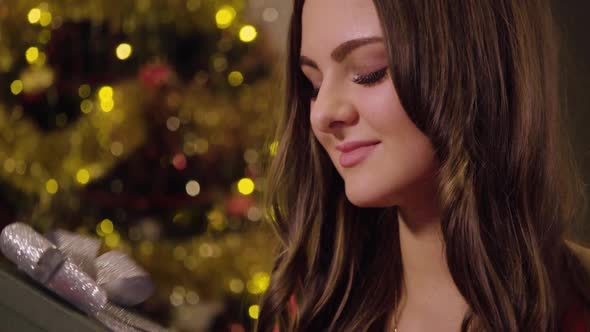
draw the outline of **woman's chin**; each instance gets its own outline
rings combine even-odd
[[[352,191],[347,188],[346,193],[347,198],[351,204],[357,207],[362,208],[377,208],[390,207],[395,205],[389,197],[385,197],[377,194],[365,191]]]

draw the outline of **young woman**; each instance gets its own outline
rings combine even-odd
[[[260,312],[257,331],[449,331],[583,331],[587,326],[586,311],[590,296],[590,280],[579,257],[586,249],[565,241],[582,193],[566,144],[562,143],[557,81],[557,56],[551,14],[546,0],[482,0],[476,1],[428,0],[295,0],[290,33],[286,93],[287,109],[279,129],[279,148],[271,166],[269,196],[271,218],[282,244]]]

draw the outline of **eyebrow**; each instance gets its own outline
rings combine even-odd
[[[333,50],[331,54],[331,58],[335,61],[339,63],[343,61],[351,52],[358,48],[368,44],[384,41],[382,37],[367,37],[347,41],[341,44]],[[300,59],[300,65],[306,65],[319,70],[317,63],[309,58],[301,54]]]

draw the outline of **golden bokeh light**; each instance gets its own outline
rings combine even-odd
[[[86,169],[80,169],[76,174],[76,180],[81,184],[86,184],[89,182],[90,178],[90,174],[88,170]]]
[[[114,229],[114,225],[112,221],[109,219],[104,219],[99,225],[101,232],[106,235],[113,233]]]
[[[102,111],[106,113],[110,112],[113,110],[114,106],[114,101],[111,99],[104,99],[100,101],[100,106]]]
[[[242,84],[244,80],[244,78],[241,72],[237,71],[232,71],[228,76],[228,82],[231,86],[236,87]]]
[[[93,108],[93,104],[91,100],[85,99],[80,104],[80,108],[83,113],[87,114],[91,112]]]
[[[39,24],[44,27],[46,27],[50,25],[52,21],[52,15],[50,12],[42,11],[39,20]]]
[[[239,34],[239,39],[244,42],[251,42],[255,40],[257,36],[257,31],[255,27],[251,25],[245,25],[240,29]]]
[[[116,141],[112,143],[110,147],[110,150],[113,155],[118,157],[122,155],[124,150],[124,145],[120,142]]]
[[[109,86],[104,86],[100,88],[98,94],[99,98],[105,100],[114,98],[113,97],[113,88]]]
[[[239,192],[244,195],[248,195],[252,194],[255,188],[255,185],[253,180],[249,178],[244,178],[240,180],[239,179],[237,186]]]
[[[25,55],[26,59],[28,63],[32,64],[33,63],[39,58],[39,49],[36,47],[30,47],[26,50]]]
[[[56,194],[59,189],[59,185],[57,181],[54,179],[49,179],[46,183],[45,188],[46,186],[46,191],[51,194]]]
[[[78,89],[78,94],[80,97],[81,98],[87,98],[89,97],[91,93],[91,89],[90,85],[86,84],[82,84]]]
[[[270,277],[268,273],[262,272],[257,272],[247,283],[247,288],[249,293],[257,295],[257,294],[261,294],[266,291],[269,285],[270,281]]]
[[[230,280],[229,285],[229,289],[234,293],[238,294],[243,292],[244,288],[244,284],[242,280],[235,278],[234,278]]]
[[[38,8],[32,8],[29,12],[27,17],[29,22],[29,23],[34,24],[38,23],[41,17],[41,10]]]
[[[121,60],[125,60],[129,58],[131,56],[133,49],[131,45],[127,43],[122,43],[117,46],[116,50],[116,54],[117,58]]]
[[[216,12],[215,19],[217,25],[220,29],[224,29],[230,27],[235,18],[236,14],[236,12],[234,8],[230,6],[223,6]]]
[[[248,310],[249,316],[253,319],[258,319],[259,315],[259,311],[260,311],[259,305],[251,305]]]
[[[113,233],[106,235],[104,240],[106,245],[110,248],[112,249],[117,247],[120,243],[120,236],[117,232],[113,232]]]
[[[23,87],[23,82],[20,80],[16,80],[11,83],[10,88],[11,92],[15,95],[19,95],[23,90],[24,86]]]

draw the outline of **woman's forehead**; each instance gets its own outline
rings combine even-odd
[[[381,37],[382,33],[378,15],[373,4],[372,0],[306,0],[303,8],[302,19],[302,54],[312,57],[327,56],[339,45],[350,40],[365,38]]]

